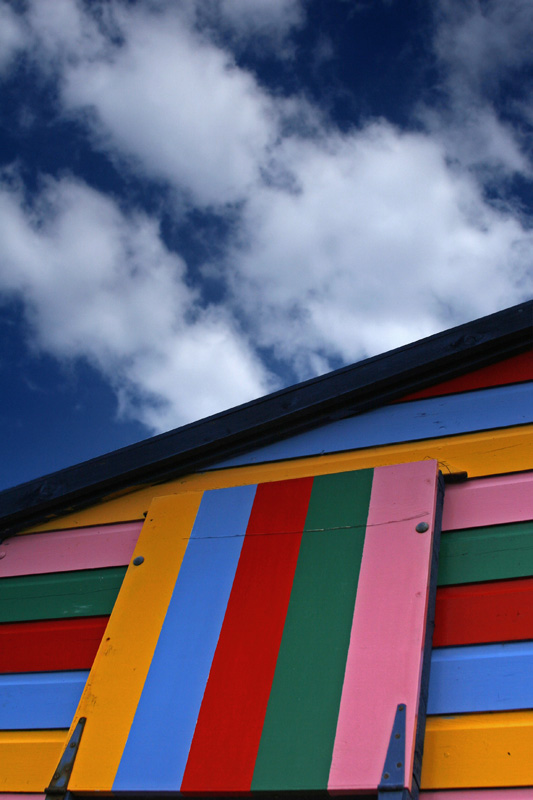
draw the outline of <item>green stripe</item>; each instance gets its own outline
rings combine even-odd
[[[439,562],[438,585],[446,585],[533,576],[533,521],[460,530],[446,533],[442,535]]]
[[[252,782],[252,791],[307,790],[325,790],[327,786],[362,554],[373,474],[373,469],[315,477],[278,659]]]
[[[110,568],[24,576],[1,579],[0,584],[0,623],[59,618],[107,615],[111,612],[126,571],[126,567]]]

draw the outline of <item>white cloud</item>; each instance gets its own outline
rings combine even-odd
[[[199,295],[186,285],[186,264],[163,245],[156,222],[142,214],[126,214],[111,200],[74,179],[47,180],[38,198],[28,206],[21,188],[12,178],[4,181],[0,193],[0,292],[22,298],[38,347],[60,358],[86,358],[100,369],[121,396],[124,410],[155,430],[162,430],[214,412],[263,393],[270,387],[269,379],[232,319],[221,310],[201,307]]]
[[[18,15],[8,6],[1,2],[0,7],[0,75],[11,67],[13,59],[19,51],[23,50],[27,39],[27,33],[22,18]]]

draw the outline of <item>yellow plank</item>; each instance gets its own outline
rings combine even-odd
[[[43,792],[50,782],[60,759],[67,740],[67,730],[55,730],[53,731],[0,731],[0,790],[4,792]]]
[[[180,495],[158,497],[153,500],[132,558],[143,555],[144,561],[140,566],[130,565],[76,713],[71,732],[80,716],[88,716],[69,786],[70,790],[110,791],[148,671],[200,502],[201,493],[185,493]]]
[[[475,714],[453,717],[429,717],[426,726],[421,789],[440,789],[505,786],[533,786],[533,711],[528,711],[502,712],[487,714]]]
[[[520,471],[532,468],[533,436],[533,424],[470,434],[460,435],[344,452],[193,474],[166,483],[124,493],[106,500],[92,507],[31,528],[25,532],[50,530],[141,519],[154,496],[197,489],[201,490],[322,474],[436,458],[443,473],[465,471],[472,477]]]

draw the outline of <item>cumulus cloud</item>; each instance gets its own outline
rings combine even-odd
[[[71,178],[44,181],[40,194],[29,201],[14,174],[5,176],[0,189],[0,293],[22,299],[38,347],[60,358],[84,357],[99,368],[119,393],[123,410],[155,430],[164,430],[264,393],[270,386],[268,374],[259,363],[233,320],[222,310],[203,306],[197,293],[186,284],[186,266],[180,257],[168,251],[161,240],[157,222],[141,213],[125,214],[112,199]]]

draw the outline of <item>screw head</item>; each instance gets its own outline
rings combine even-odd
[[[429,529],[429,524],[426,522],[421,522],[416,525],[416,531],[419,533],[423,533],[428,531]]]
[[[144,557],[140,556],[138,556],[133,559],[133,565],[137,566],[141,565],[144,561]]]

